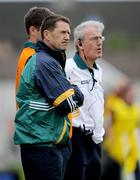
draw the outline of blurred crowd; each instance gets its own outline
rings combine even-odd
[[[122,79],[116,87],[115,89],[114,89],[106,95],[105,100],[104,126],[106,131],[103,144],[103,150],[104,148],[103,157],[103,167],[102,180],[106,180],[110,179],[113,180],[120,180],[125,178],[123,177],[129,177],[131,174],[131,179],[140,180],[140,168],[139,164],[140,156],[139,152],[140,152],[139,144],[138,139],[140,124],[140,105],[135,103],[135,92],[133,84],[130,80],[126,79]]]

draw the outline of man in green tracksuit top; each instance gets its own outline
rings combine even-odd
[[[41,27],[42,41],[37,42],[36,49],[36,54],[32,56],[26,65],[22,73],[16,97],[19,109],[16,114],[15,121],[15,128],[14,143],[20,145],[22,163],[26,180],[61,180],[63,179],[65,167],[71,153],[71,148],[69,140],[69,134],[71,122],[67,115],[75,110],[83,104],[83,95],[77,86],[73,85],[66,79],[64,71],[65,63],[65,51],[69,42],[70,30],[70,22],[68,18],[60,15],[54,15],[45,19]]]

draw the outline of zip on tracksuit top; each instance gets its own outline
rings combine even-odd
[[[15,144],[31,144],[43,146],[55,146],[58,144],[62,145],[66,143],[69,139],[70,121],[68,117],[68,113],[72,112],[83,104],[83,95],[77,86],[73,85],[66,79],[64,71],[65,61],[64,52],[54,51],[49,48],[42,40],[37,43],[36,49],[37,53],[30,58],[23,71],[21,77],[19,86],[17,92],[16,99],[18,103],[19,108],[16,114],[15,121],[15,131],[14,140]]]

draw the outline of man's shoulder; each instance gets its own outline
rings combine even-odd
[[[101,83],[102,81],[102,69],[98,63],[96,63],[96,69],[94,66],[95,75],[97,80],[98,79]]]
[[[72,58],[67,58],[67,61],[71,61],[75,60],[71,57]]]
[[[45,52],[39,51],[41,52],[38,52],[36,53],[36,57],[39,62],[40,63],[44,63],[48,64],[57,63],[57,60],[55,59],[49,54]]]
[[[37,52],[36,55],[36,69],[42,69],[42,68],[47,70],[49,71],[53,71],[51,70],[55,71],[59,71],[57,70],[62,68],[61,67],[58,61],[55,59],[50,55],[45,52]]]
[[[30,48],[24,48],[21,53],[18,61],[18,66],[21,66],[22,68],[23,69],[27,62],[30,58],[30,57],[36,53],[34,49]]]
[[[29,57],[27,61],[23,70],[26,69],[31,68],[35,69],[34,68],[36,64],[36,54],[33,54],[33,55]]]
[[[68,67],[72,67],[76,64],[75,63],[73,58],[68,58],[66,61],[66,66]]]
[[[97,73],[101,74],[102,76],[102,68],[101,67],[97,62],[95,66],[97,67],[94,67],[94,69],[96,72]]]
[[[99,71],[101,71],[101,67],[96,61],[94,67],[94,68]]]
[[[22,52],[21,50],[20,58],[28,58],[34,54],[36,53],[35,49],[28,47],[24,47],[26,48],[23,48]]]

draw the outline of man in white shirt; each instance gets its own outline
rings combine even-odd
[[[103,126],[104,101],[103,90],[101,86],[102,73],[100,68],[96,61],[97,59],[102,57],[102,47],[104,39],[102,35],[104,28],[103,22],[96,21],[90,20],[92,21],[86,21],[77,26],[74,31],[74,41],[76,49],[76,52],[73,58],[67,60],[65,69],[68,80],[73,84],[77,84],[84,95],[84,101],[83,106],[81,106],[79,110],[73,113],[73,119],[72,123],[73,127],[72,146],[73,149],[71,158],[68,165],[66,173],[65,180],[70,180],[74,179],[79,180],[99,180],[101,175],[101,143],[103,140],[103,136],[105,132]]]

